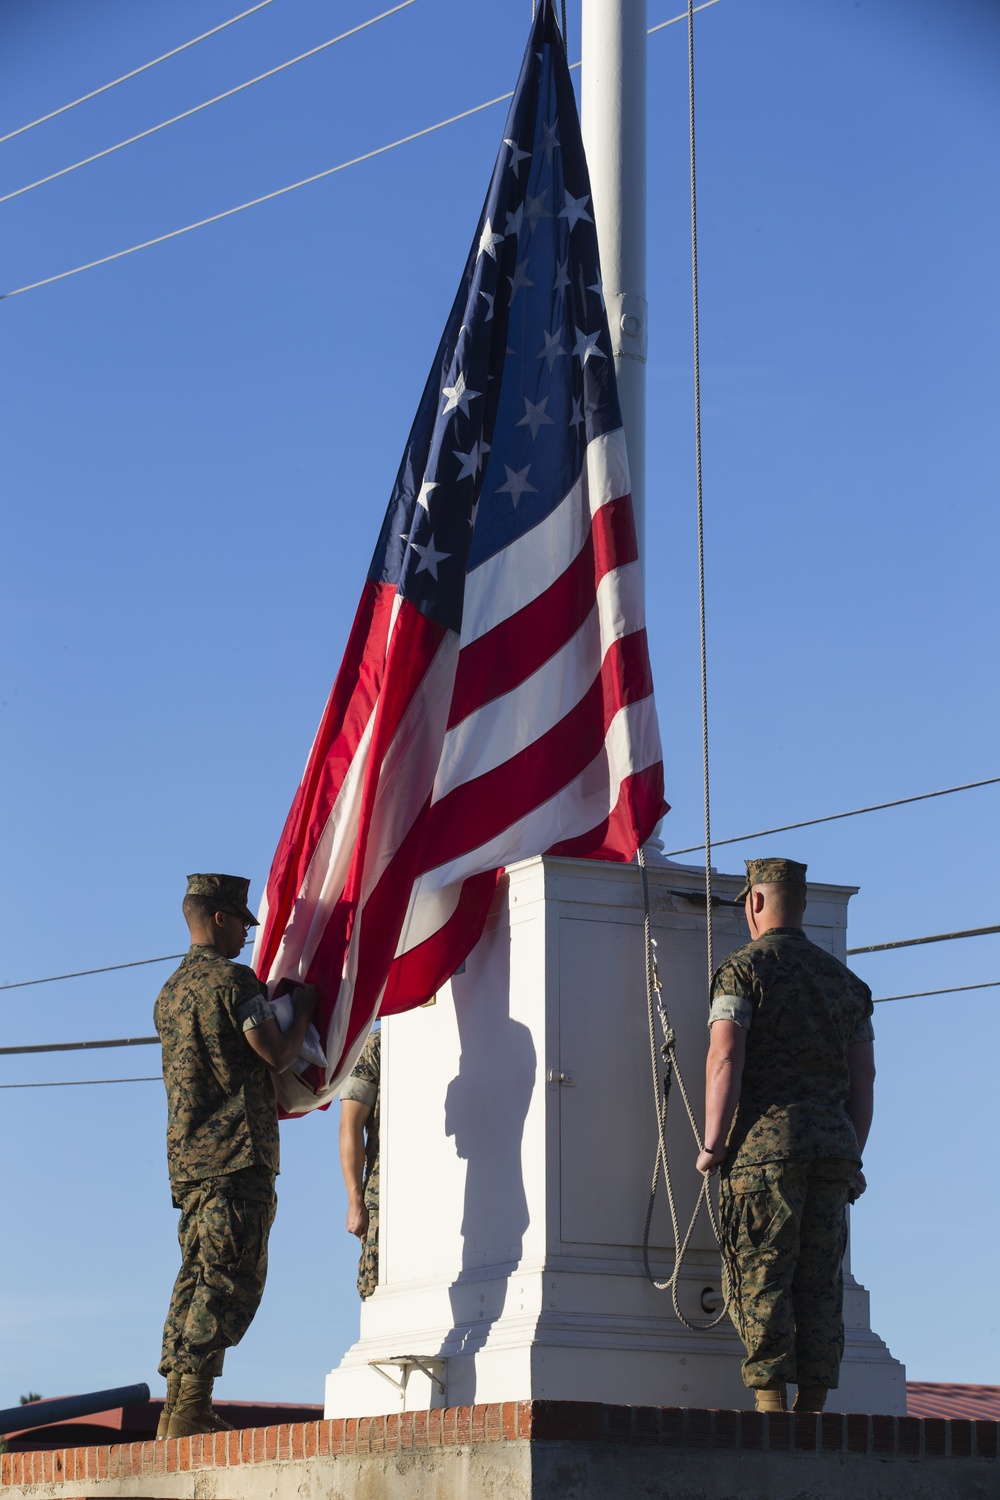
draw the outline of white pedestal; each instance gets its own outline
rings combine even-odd
[[[326,1415],[340,1416],[534,1398],[698,1407],[747,1407],[753,1403],[740,1378],[741,1346],[728,1318],[708,1332],[690,1332],[673,1315],[669,1294],[657,1292],[644,1277],[640,1250],[656,1143],[646,1011],[640,873],[636,866],[545,858],[526,861],[509,870],[479,945],[434,1005],[385,1021],[383,1030],[380,1285],[361,1309],[361,1336],[326,1381]],[[684,899],[704,892],[703,872],[661,862],[648,871],[660,969],[684,1078],[697,1115],[702,1114],[707,1002],[704,905]],[[905,1412],[905,1371],[869,1327],[868,1295],[846,1270],[847,1344],[839,1391],[831,1394],[829,1409]],[[719,1256],[704,1213],[684,1261],[679,1305],[691,1321],[708,1321],[702,1304],[720,1296]],[[683,1233],[700,1183],[694,1169],[695,1145],[677,1087],[671,1095],[667,1141]],[[812,939],[843,958],[849,888],[810,884],[807,929]],[[654,1272],[669,1272],[673,1256],[667,1202],[660,1191],[651,1233]],[[747,940],[742,911],[723,908],[715,912],[715,951],[718,959]],[[718,876],[717,893],[731,899],[743,877]]]

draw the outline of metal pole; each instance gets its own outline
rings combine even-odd
[[[582,127],[590,174],[608,317],[624,421],[640,559],[645,569],[645,373],[647,349],[646,254],[646,92],[647,0],[582,0]]]
[[[124,1387],[108,1389],[76,1396],[44,1400],[9,1409],[0,1410],[0,1433],[5,1434],[60,1423],[76,1417],[92,1415],[123,1406],[149,1402],[149,1389],[147,1384],[141,1383]]]

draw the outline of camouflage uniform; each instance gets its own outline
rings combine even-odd
[[[381,1032],[376,1030],[370,1034],[358,1061],[340,1093],[341,1100],[352,1100],[370,1106],[370,1113],[365,1124],[365,1141],[364,1200],[369,1218],[367,1234],[361,1251],[357,1282],[358,1295],[364,1300],[375,1290],[378,1280],[380,1081]]]
[[[746,1386],[761,1389],[782,1381],[835,1389],[843,1350],[842,1263],[846,1242],[846,1204],[860,1165],[857,1137],[846,1107],[849,1091],[848,1050],[852,1044],[873,1040],[871,991],[860,979],[797,928],[777,928],[766,932],[727,958],[713,977],[710,1022],[728,1018],[748,1030],[739,1101],[727,1143],[728,1155],[720,1173],[723,1235],[733,1288],[732,1318],[748,1352],[742,1368]]]
[[[274,1183],[279,1167],[277,1107],[269,1072],[243,1034],[270,1018],[262,986],[250,968],[226,960],[213,947],[195,944],[160,992],[153,1015],[161,1043],[168,1106],[167,1151],[173,1205],[181,1210],[179,1233],[182,1260],[165,1322],[160,1373],[221,1374],[225,1349],[240,1342],[259,1305],[267,1269],[267,1241],[276,1206]]]

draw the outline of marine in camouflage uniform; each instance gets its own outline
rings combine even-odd
[[[348,1225],[351,1232],[359,1233],[358,1223],[364,1224],[357,1282],[358,1295],[364,1300],[375,1290],[378,1280],[380,1077],[381,1031],[374,1031],[369,1036],[359,1059],[340,1094],[341,1102],[360,1107],[342,1112],[341,1137],[341,1162],[349,1198]],[[366,1215],[360,1221],[352,1216],[352,1204],[355,1209],[359,1186]],[[361,1151],[359,1132],[363,1132],[363,1181],[359,1178]]]
[[[276,1209],[275,1180],[280,1165],[276,1099],[267,1065],[246,1042],[245,1033],[271,1019],[263,986],[249,967],[229,961],[215,947],[195,943],[159,994],[153,1013],[161,1044],[168,1107],[167,1156],[173,1205],[181,1210],[178,1234],[182,1258],[164,1328],[160,1372],[218,1376],[222,1369],[225,1349],[238,1343],[253,1320],[266,1279],[268,1237]],[[256,922],[246,905],[249,882],[230,876],[191,876],[188,895],[212,895],[248,924]]]
[[[744,1383],[757,1391],[782,1391],[787,1381],[812,1394],[820,1407],[827,1389],[837,1387],[844,1344],[842,1264],[846,1243],[846,1206],[858,1190],[861,1161],[858,1134],[848,1109],[852,1083],[851,1049],[873,1041],[871,990],[838,960],[809,940],[799,926],[766,926],[750,943],[728,957],[712,978],[710,1024],[732,1022],[746,1035],[736,1110],[724,1149],[699,1155],[700,1170],[721,1165],[721,1219],[732,1290],[731,1315],[747,1351],[743,1366]],[[786,860],[758,860],[747,864],[748,922],[753,887],[799,887],[805,900],[805,866]]]

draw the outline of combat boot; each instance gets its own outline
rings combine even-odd
[[[234,1430],[213,1411],[212,1400],[213,1377],[193,1374],[183,1374],[175,1405],[169,1421],[166,1435],[170,1438],[186,1437],[196,1434],[226,1432]]]
[[[755,1410],[759,1412],[774,1412],[787,1410],[787,1393],[786,1386],[784,1382],[774,1386],[754,1390]]]
[[[157,1440],[167,1438],[170,1417],[176,1404],[182,1377],[179,1372],[173,1372],[167,1375],[167,1392],[155,1435]]]
[[[792,1411],[801,1412],[822,1412],[827,1396],[827,1388],[822,1386],[805,1384],[799,1386],[797,1392]]]

